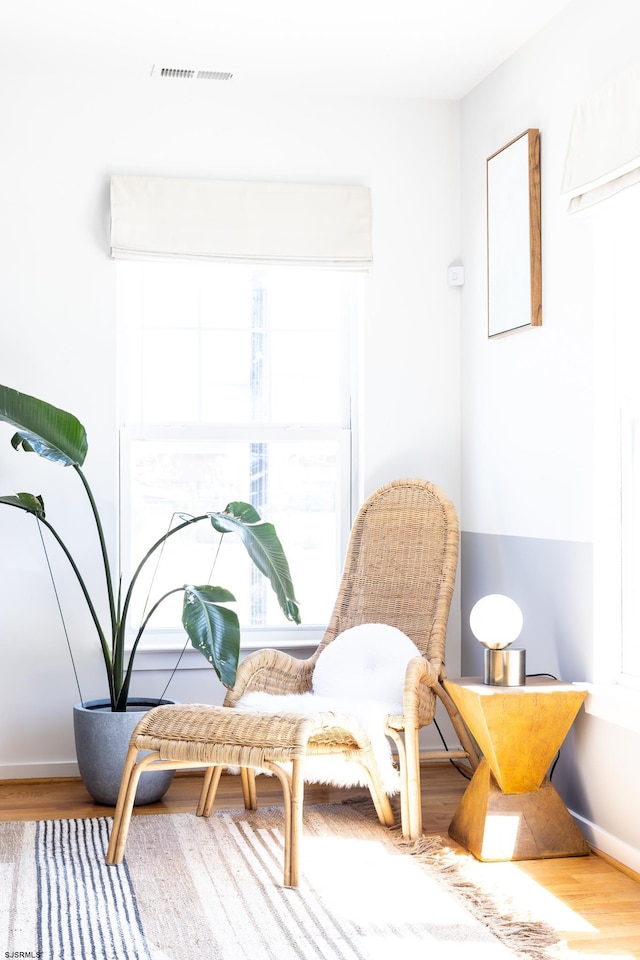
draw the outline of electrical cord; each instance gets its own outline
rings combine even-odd
[[[526,674],[526,677],[536,678],[537,677],[546,677],[554,680],[558,680],[558,678],[552,674],[542,672],[544,673],[538,673]],[[548,776],[550,781],[551,781],[554,772],[560,756],[560,751],[559,749],[550,768]]]
[[[457,764],[453,758],[448,758],[450,763],[464,779],[468,781],[472,778]],[[446,751],[450,749],[434,716],[433,722]]]

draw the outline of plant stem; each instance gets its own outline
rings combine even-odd
[[[126,711],[126,706],[128,698],[134,660],[138,645],[142,637],[148,623],[155,611],[166,598],[175,593],[184,591],[184,585],[170,590],[157,600],[140,625],[129,655],[126,672],[117,693],[115,705],[115,710],[122,712]],[[122,643],[124,647],[124,633],[121,637]]]
[[[99,513],[90,487],[81,468],[76,464],[72,464],[82,482],[89,500],[97,531],[99,540],[108,597],[111,626],[111,635],[114,639],[117,631],[117,613],[114,598],[113,585],[107,549],[102,525]]]
[[[199,516],[190,518],[171,530],[164,534],[157,540],[147,552],[138,565],[131,579],[126,593],[121,615],[120,620],[120,624],[126,624],[127,617],[134,587],[139,576],[146,563],[156,550],[165,543],[168,539],[187,527],[203,520],[210,519],[210,514],[205,514]]]

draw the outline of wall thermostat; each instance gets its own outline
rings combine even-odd
[[[449,286],[460,286],[464,285],[464,267],[460,265],[453,266],[449,266],[447,274]]]

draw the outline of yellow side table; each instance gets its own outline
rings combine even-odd
[[[478,677],[443,681],[444,685],[477,742],[484,756],[474,774],[449,827],[450,836],[469,850],[479,861],[514,860],[585,855],[589,853],[589,846],[546,774],[574,720],[587,693],[575,685],[547,679],[529,678],[525,686],[509,687],[486,685]]]

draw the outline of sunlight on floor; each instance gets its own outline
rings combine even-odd
[[[580,957],[590,960],[636,960],[638,954],[626,953],[613,953],[609,951],[606,953],[593,953],[592,949],[584,953],[582,950],[575,950],[571,949],[566,951],[562,956],[562,960],[579,960]]]
[[[340,912],[348,905],[351,919],[362,922],[388,919],[408,923],[416,921],[429,922],[433,920],[440,924],[451,924],[465,921],[465,912],[453,898],[442,898],[437,911],[430,905],[436,898],[437,882],[425,872],[419,877],[420,868],[414,859],[375,840],[354,839],[342,836],[335,838],[305,838],[304,862],[313,862],[314,883],[322,883],[325,896],[329,897],[334,910]],[[425,899],[425,893],[434,895]]]
[[[520,828],[520,814],[509,815],[502,813],[498,815],[488,815],[485,822],[482,849],[482,855],[497,859],[510,857],[514,852]]]
[[[568,960],[636,960],[640,954],[620,953],[615,950],[605,953],[595,951],[591,945],[581,949],[579,941],[581,934],[588,940],[597,936],[599,931],[583,916],[527,874],[517,862],[478,862],[470,855],[461,854],[456,858],[465,864],[461,868],[467,878],[480,885],[485,892],[489,892],[498,907],[508,912],[510,905],[526,906],[525,918],[549,924],[557,931],[562,940],[573,940],[572,945],[562,944],[559,949],[557,957]],[[553,947],[549,955],[554,956]]]
[[[481,862],[459,848],[453,850],[449,847],[449,852],[464,876],[488,894],[500,910],[507,914],[512,908],[519,918],[545,923],[557,931],[561,941],[556,949],[550,947],[549,956],[557,956],[561,960],[640,960],[640,942],[637,951],[627,943],[626,947],[606,946],[597,944],[598,938],[606,935],[577,909],[563,900],[561,896],[551,893],[542,880],[538,880],[531,874],[537,871],[540,877],[548,872],[545,866],[540,873],[544,861]],[[572,874],[570,881],[575,892],[575,879]],[[587,905],[592,904],[591,899],[587,897]],[[575,858],[577,862],[582,862],[582,858]]]
[[[516,862],[479,863],[468,855],[460,858],[464,860],[463,870],[466,876],[473,879],[495,898],[498,905],[505,904],[505,908],[511,902],[528,905],[529,918],[546,922],[559,931],[593,933],[598,931],[581,915],[524,872]]]
[[[474,935],[473,922],[464,906],[445,889],[435,874],[423,869],[418,859],[374,839],[354,838],[343,835],[316,837],[306,835],[303,863],[313,860],[313,877],[336,916],[347,917],[357,925],[379,925],[375,936],[369,929],[366,935],[366,952],[373,957],[387,958],[391,953],[384,928],[386,924],[399,924],[406,932],[414,923],[432,927],[443,960],[458,960],[456,950],[460,949],[460,956],[468,956],[470,948],[476,960],[483,960],[487,949],[487,960],[500,960],[500,956],[512,956],[510,950],[493,941],[493,947]],[[472,883],[503,917],[513,916],[517,921],[545,924],[556,931],[560,941],[556,947],[547,946],[548,955],[563,960],[640,960],[640,956],[629,943],[607,951],[606,935],[581,913],[579,893],[567,902],[545,887],[543,876],[549,876],[549,861],[497,861],[480,861],[460,848],[446,845],[436,857],[444,868],[454,866],[464,880]],[[423,955],[424,946],[409,936],[402,940],[403,960],[412,960]],[[460,944],[451,932],[456,925],[463,940]],[[562,885],[555,884],[555,889],[562,891]],[[603,935],[606,941],[597,943]]]
[[[438,873],[424,867],[418,858],[407,854],[406,849],[371,839],[356,839],[342,835],[330,838],[306,835],[303,862],[312,865],[313,885],[321,894],[331,914],[341,922],[353,924],[355,941],[361,936],[360,948],[367,957],[385,960],[399,950],[403,960],[424,960],[425,941],[418,931],[428,928],[438,960],[463,960],[471,955],[476,960],[514,960],[513,947],[496,938],[497,932],[492,933],[492,922],[482,923],[469,911],[470,903],[451,892]],[[524,903],[528,907],[531,894],[530,887],[522,883]],[[490,880],[490,893],[495,884]]]
[[[343,835],[336,838],[305,836],[303,862],[312,865],[313,884],[334,919],[354,925],[355,937],[352,941],[368,957],[384,960],[400,951],[403,960],[424,960],[426,941],[419,931],[428,927],[439,960],[462,960],[472,954],[475,960],[513,960],[512,952],[489,934],[487,929],[476,920],[456,897],[414,858],[384,842],[350,838]]]

